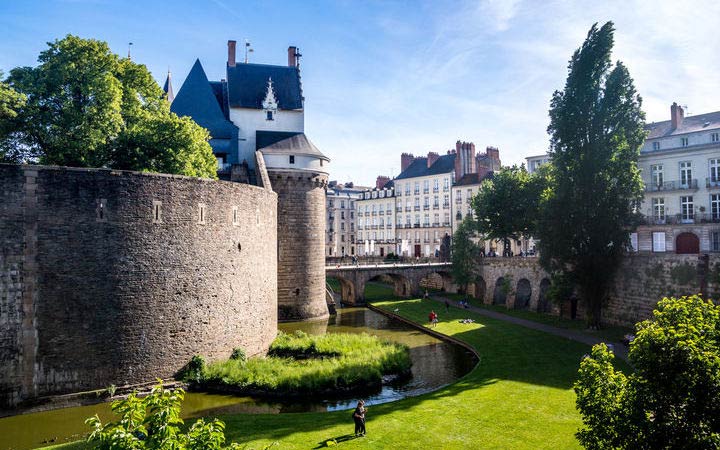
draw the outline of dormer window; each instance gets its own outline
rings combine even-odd
[[[660,148],[660,142],[656,142],[658,141],[654,142],[653,143],[653,150],[659,150]]]
[[[295,164],[295,156],[293,155],[289,155],[289,163],[291,164]]]
[[[274,120],[274,112],[272,111],[266,111],[266,120],[270,121]]]
[[[267,88],[266,95],[262,103],[262,107],[266,114],[266,120],[270,121],[274,121],[274,116],[278,109],[278,104],[277,99],[275,95],[271,78],[268,78]]]

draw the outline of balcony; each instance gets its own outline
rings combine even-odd
[[[335,216],[331,214],[330,216],[329,214],[329,220],[334,220],[335,218]]]
[[[433,206],[433,210],[438,210],[439,208],[439,204],[434,204]]]
[[[380,215],[384,215],[384,210],[381,210],[377,213]]]
[[[405,209],[406,212],[408,212],[412,211],[412,208],[410,206],[406,206]]]
[[[444,186],[443,188],[443,192],[447,192],[449,191],[449,187],[448,186]]]
[[[377,225],[373,225],[372,224],[371,229],[376,230],[378,229],[378,226]]]
[[[692,179],[687,182],[683,183],[680,181],[666,181],[662,183],[655,183],[653,182],[645,185],[645,191],[650,192],[668,191],[683,190],[698,190],[698,179]]]
[[[372,211],[371,215],[374,216],[378,215],[377,214],[377,212],[376,211]]]
[[[420,223],[416,223],[412,226],[415,228],[420,228]]]
[[[456,204],[460,204],[462,203],[462,199],[461,197],[457,197],[455,202]]]
[[[699,212],[688,215],[677,214],[660,216],[650,215],[643,216],[642,222],[647,225],[665,225],[688,224],[720,223],[720,214],[704,213]]]
[[[357,214],[358,217],[363,217],[363,213],[358,211]]]
[[[450,222],[449,221],[445,221],[444,223],[443,221],[443,226],[448,227],[450,226]]]
[[[386,215],[391,215],[392,213],[392,209],[387,209],[386,211]]]
[[[438,227],[440,226],[440,222],[433,222],[432,226],[434,227]]]
[[[420,207],[421,206],[418,205],[414,206],[414,211],[420,211]]]
[[[439,191],[439,187],[434,187],[433,189],[433,193],[438,193]]]
[[[424,188],[423,190],[423,194],[429,194],[429,188]]]
[[[417,190],[414,190],[414,195],[419,195],[420,193],[419,189],[415,189]]]
[[[430,227],[430,223],[429,222],[425,222],[423,225],[423,227],[428,228]]]
[[[423,210],[428,210],[430,209],[430,205],[424,205],[423,208]]]
[[[469,204],[471,203],[471,197],[467,197],[469,198],[466,198],[466,203]]]
[[[710,178],[706,178],[706,188],[711,189],[720,189],[720,178],[716,177],[712,177]]]
[[[364,229],[363,226],[359,226],[356,228],[360,231]]]
[[[396,210],[396,212],[402,212],[402,207],[397,207]]]
[[[397,197],[401,197],[402,196],[402,192],[401,191],[397,191],[396,194]]]
[[[448,201],[447,203],[443,203],[443,208],[446,209],[450,207],[450,203]]]

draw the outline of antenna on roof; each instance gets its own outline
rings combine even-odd
[[[244,63],[247,64],[248,62],[248,57],[249,53],[253,53],[254,51],[249,40],[247,39],[245,39],[245,54]]]

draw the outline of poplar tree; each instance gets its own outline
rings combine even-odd
[[[466,217],[460,224],[453,236],[452,243],[452,270],[453,278],[457,284],[463,286],[464,292],[467,293],[468,285],[473,282],[475,277],[474,273],[478,254],[478,246],[472,241],[474,225],[470,218]]]
[[[551,168],[550,185],[541,208],[537,232],[539,238],[540,262],[548,272],[562,274],[575,285],[586,307],[588,324],[591,328],[599,328],[601,321],[601,311],[622,256],[629,244],[629,234],[636,223],[636,210],[642,199],[642,183],[637,163],[640,147],[644,140],[644,114],[641,109],[641,98],[637,93],[627,68],[621,62],[611,63],[611,53],[614,42],[614,27],[611,21],[599,28],[594,23],[581,47],[575,51],[569,63],[567,79],[564,90],[554,92],[551,102],[549,127]]]

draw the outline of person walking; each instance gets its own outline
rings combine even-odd
[[[430,324],[434,327],[436,326],[438,321],[438,317],[434,310],[431,310],[431,311],[428,317],[429,319]]]
[[[365,413],[366,411],[364,407],[365,401],[360,399],[353,414],[353,418],[355,423],[355,436],[363,436],[366,434],[365,423]]]
[[[448,299],[445,299],[445,300],[444,304],[445,302],[446,312],[448,312],[449,314],[450,304],[449,302]]]

